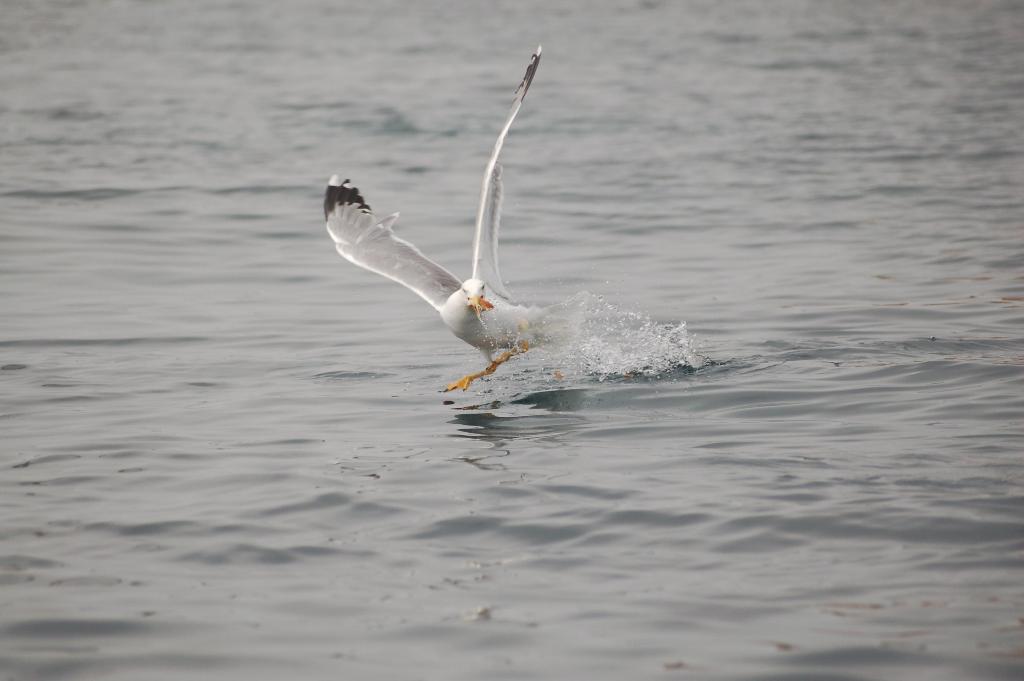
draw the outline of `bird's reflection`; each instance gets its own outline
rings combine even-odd
[[[504,402],[498,401],[456,408],[457,412],[450,422],[459,426],[451,437],[488,441],[496,450],[506,450],[510,443],[519,440],[541,441],[558,439],[585,426],[588,420],[578,412],[590,402],[590,392],[582,389],[559,389],[529,393]],[[492,457],[474,457],[474,461],[465,461],[479,467],[494,464],[484,460]],[[525,406],[536,413],[524,413],[520,406]],[[501,414],[506,408],[509,413]]]
[[[577,388],[570,388],[566,389],[557,389],[534,392],[513,400],[513,404],[528,405],[536,409],[543,409],[552,412],[573,412],[578,411],[585,407],[590,400],[591,395],[590,391]]]

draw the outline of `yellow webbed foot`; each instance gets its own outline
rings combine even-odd
[[[443,392],[449,392],[458,389],[467,390],[471,383],[476,377],[475,375],[467,375],[449,384],[448,385]]]
[[[509,360],[513,356],[526,352],[529,348],[528,342],[524,340],[520,342],[516,348],[506,351],[490,363],[488,367],[479,372],[467,375],[451,383],[445,388],[444,392],[449,392],[458,389],[467,390],[472,382],[477,379],[494,373],[501,364]]]

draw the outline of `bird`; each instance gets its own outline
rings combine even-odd
[[[488,364],[485,368],[447,384],[443,391],[467,390],[473,381],[493,373],[503,363],[554,337],[557,324],[552,322],[551,308],[519,304],[510,294],[500,275],[498,260],[498,238],[503,192],[500,156],[505,141],[539,66],[542,49],[540,45],[531,56],[525,75],[515,91],[512,107],[498,136],[484,171],[474,233],[471,277],[462,281],[445,268],[428,258],[413,244],[394,233],[398,212],[379,219],[357,188],[347,179],[342,182],[337,174],[331,176],[326,189],[324,207],[327,231],[340,255],[354,264],[397,282],[410,289],[435,308],[443,322],[454,335],[481,352]]]

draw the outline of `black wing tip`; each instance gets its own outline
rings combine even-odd
[[[345,179],[342,183],[337,175],[333,175],[330,179],[325,193],[324,208],[325,220],[338,206],[355,205],[361,210],[368,213],[373,211],[365,201],[358,189],[351,184],[349,179]]]
[[[525,99],[526,94],[535,75],[540,62],[542,50],[542,46],[540,44],[532,55],[523,79],[516,90],[516,96],[521,99]]]

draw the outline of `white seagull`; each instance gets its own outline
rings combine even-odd
[[[546,308],[520,305],[513,301],[500,276],[497,251],[502,192],[501,169],[498,159],[506,138],[539,65],[542,48],[538,46],[516,91],[511,110],[499,134],[484,173],[473,244],[472,277],[461,282],[446,269],[426,257],[411,243],[395,235],[393,227],[399,216],[397,212],[382,219],[375,215],[356,187],[334,174],[329,180],[324,203],[327,230],[340,254],[352,263],[402,284],[431,304],[454,335],[481,351],[490,365],[449,384],[445,390],[467,389],[473,380],[493,373],[499,365],[549,336],[545,331]]]

